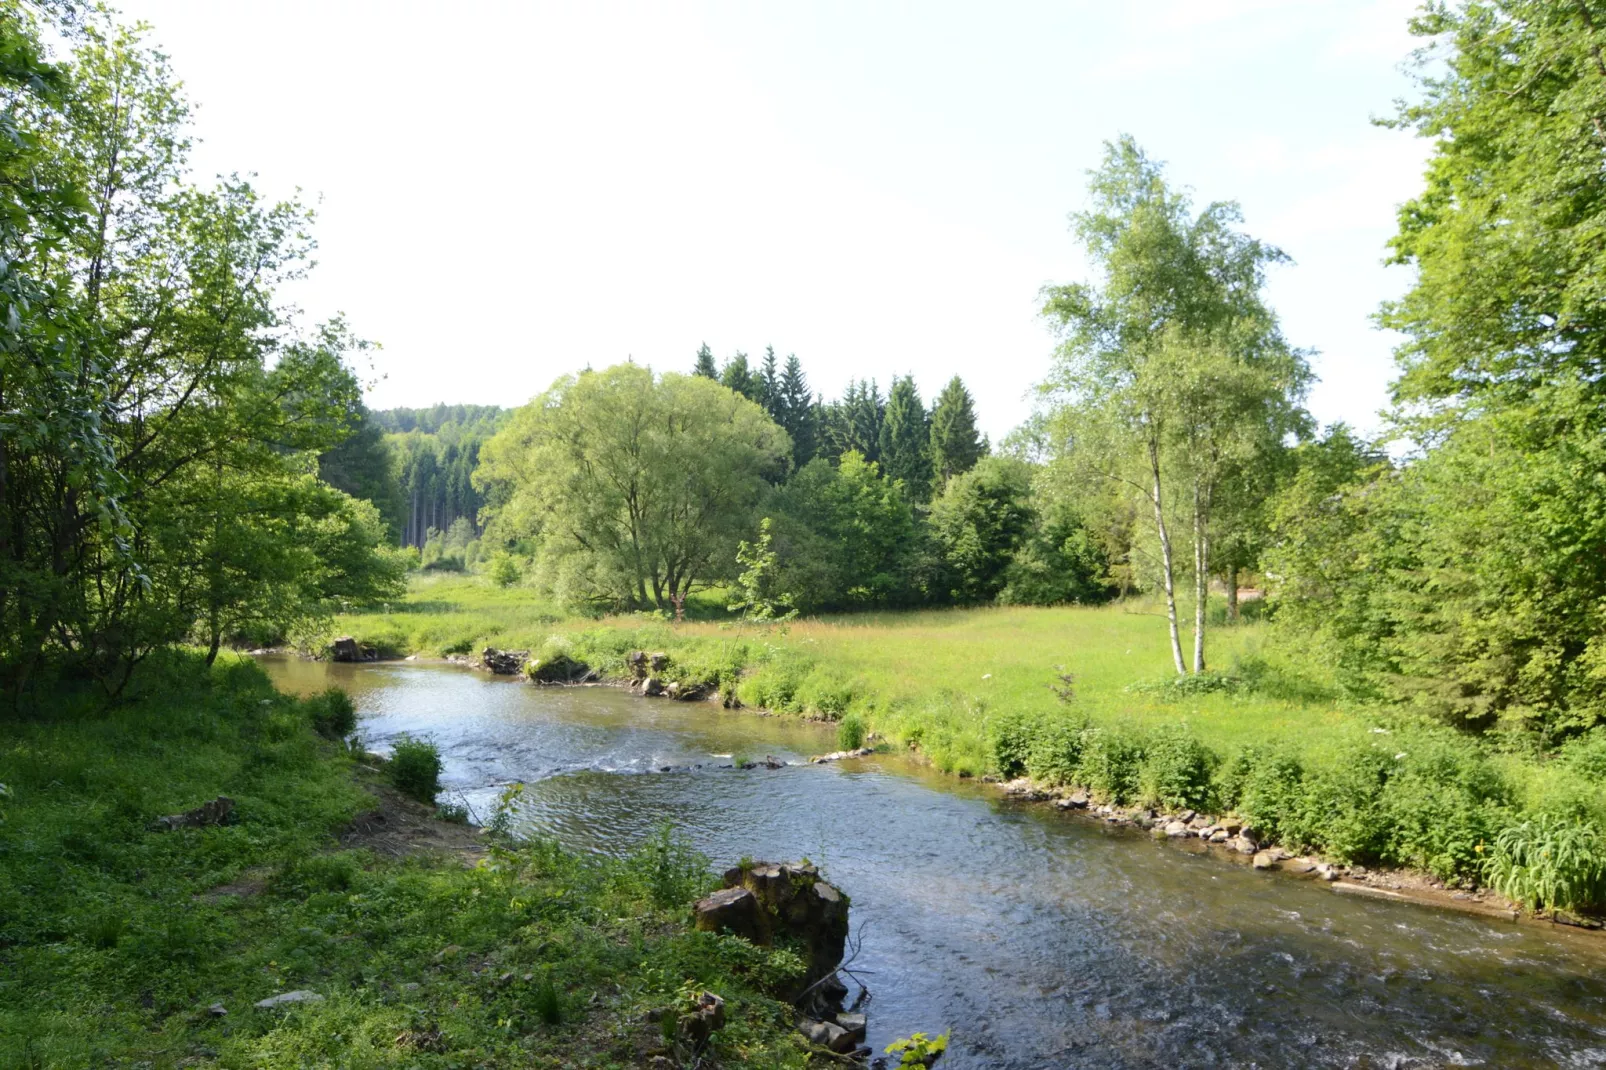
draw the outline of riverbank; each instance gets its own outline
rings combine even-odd
[[[313,705],[275,692],[254,663],[227,660],[209,672],[190,658],[174,657],[141,669],[127,702],[107,712],[87,693],[0,723],[0,958],[0,1067],[176,1066],[638,1066],[665,1047],[662,1017],[706,988],[723,996],[728,1024],[713,1039],[712,1058],[725,1067],[798,1067],[806,1062],[788,1007],[764,994],[796,964],[744,942],[691,930],[690,903],[719,884],[704,860],[664,836],[622,859],[581,858],[541,841],[516,849],[494,843],[391,791],[365,759],[313,731]],[[221,797],[234,803],[201,816],[199,826],[157,831],[153,822]]]
[[[692,621],[675,625],[652,618],[563,619],[518,590],[499,591],[470,577],[427,581],[388,613],[341,618],[340,628],[388,653],[451,654],[492,646],[529,650],[535,659],[574,658],[616,680],[632,674],[625,660],[633,649],[668,653],[664,679],[692,692],[717,692],[726,704],[842,721],[897,747],[917,751],[940,770],[963,776],[1029,777],[1052,790],[1083,788],[1101,802],[1237,814],[1252,823],[1262,842],[1351,864],[1418,870],[1453,888],[1491,887],[1533,907],[1594,908],[1606,902],[1606,737],[1597,732],[1553,754],[1524,739],[1493,745],[1394,710],[1343,703],[1318,666],[1276,648],[1263,626],[1250,623],[1215,630],[1211,653],[1220,670],[1202,681],[1177,681],[1167,668],[1163,618],[1139,603],[1090,608],[945,610],[796,621],[770,626]]]

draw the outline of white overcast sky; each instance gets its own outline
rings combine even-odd
[[[380,342],[370,405],[427,405],[436,401],[521,404],[565,371],[632,358],[660,369],[687,369],[704,340],[722,358],[735,351],[797,353],[815,388],[833,395],[851,378],[913,373],[927,398],[957,372],[976,393],[983,427],[997,438],[1025,417],[1054,345],[1037,315],[1040,286],[1083,277],[1086,269],[1066,225],[1105,140],[1128,131],[1202,202],[1239,200],[1250,232],[1284,247],[1296,264],[1277,270],[1270,292],[1292,342],[1320,350],[1311,407],[1319,418],[1375,428],[1391,371],[1391,340],[1369,317],[1409,281],[1403,269],[1381,265],[1396,206],[1418,188],[1427,145],[1370,123],[1408,93],[1409,0],[1181,0],[1146,2],[543,3],[123,0],[126,16],[147,20],[197,103],[195,172],[253,171],[270,194],[301,189],[320,204],[318,269],[292,295],[311,318],[343,311],[359,334]]]

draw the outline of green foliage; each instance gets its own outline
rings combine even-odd
[[[1129,729],[1122,727],[1091,727],[1081,733],[1077,779],[1093,793],[1114,803],[1123,804],[1135,800],[1139,792],[1139,776],[1143,758],[1143,740]]]
[[[499,587],[508,588],[518,583],[522,576],[522,569],[517,559],[512,554],[499,550],[491,559],[487,572],[488,578]]]
[[[1007,572],[1036,525],[1037,515],[1032,505],[1031,466],[1014,458],[987,457],[968,470],[948,479],[940,496],[931,504],[930,517],[931,530],[944,562],[943,580],[949,596],[958,603],[993,602],[1007,582]]]
[[[1151,731],[1144,740],[1138,780],[1138,797],[1152,804],[1171,809],[1205,809],[1212,800],[1212,776],[1218,760],[1187,728],[1172,726]]]
[[[1006,779],[1013,779],[1027,773],[1030,748],[1037,735],[1036,719],[1017,710],[994,717],[988,727],[988,745],[992,767]]]
[[[387,776],[398,791],[421,802],[432,803],[440,790],[439,777],[442,767],[439,749],[433,742],[403,734],[394,741],[386,768]]]
[[[929,1066],[948,1049],[949,1033],[945,1032],[934,1037],[930,1037],[922,1032],[917,1032],[908,1037],[897,1039],[884,1049],[886,1054],[900,1054],[898,1066],[902,1068],[924,1067]]]
[[[1553,909],[1594,906],[1606,902],[1606,847],[1598,828],[1570,816],[1542,814],[1502,830],[1489,848],[1485,874],[1491,886],[1502,894],[1536,908]]]
[[[1034,779],[1050,785],[1067,786],[1081,783],[1084,735],[1091,729],[1086,719],[1051,715],[1034,720],[1016,720],[1015,734],[1030,733],[1024,748],[1023,769]],[[1011,741],[1014,745],[1008,749],[1018,754],[1021,748],[1019,741]]]
[[[777,589],[778,575],[778,556],[772,548],[771,518],[765,517],[760,520],[758,541],[753,545],[742,539],[737,548],[736,560],[745,569],[736,579],[744,599],[727,607],[732,612],[739,612],[747,619],[758,621],[787,620],[796,614],[791,595]]]
[[[863,719],[855,714],[848,714],[839,722],[837,730],[837,746],[843,750],[855,750],[864,746],[867,732]]]
[[[789,446],[785,434],[753,401],[704,377],[654,373],[633,363],[562,377],[543,396],[516,412],[510,424],[485,445],[474,481],[492,497],[487,512],[498,538],[540,537],[540,578],[564,603],[611,608],[666,608],[681,605],[693,589],[729,578],[740,534],[753,530],[754,512],[767,488],[766,478],[782,472]]]
[[[778,586],[794,595],[801,610],[905,604],[918,595],[913,588],[914,554],[920,536],[916,516],[899,484],[884,477],[877,465],[856,452],[847,452],[836,467],[819,458],[803,468],[776,494],[775,543],[780,561]]]
[[[356,731],[357,721],[356,708],[347,692],[338,687],[331,687],[306,702],[314,729],[322,736],[329,739],[343,739]]]

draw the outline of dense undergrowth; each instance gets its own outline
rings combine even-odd
[[[674,1007],[704,986],[726,997],[730,1020],[710,1054],[722,1066],[780,1067],[804,1065],[787,1008],[762,994],[801,966],[796,957],[690,929],[688,902],[712,884],[707,864],[665,836],[622,862],[573,856],[547,843],[491,847],[478,866],[445,852],[398,859],[340,845],[336,832],[377,801],[345,746],[320,737],[313,725],[341,719],[327,695],[302,702],[277,694],[254,665],[236,661],[207,672],[189,658],[174,657],[141,673],[127,702],[107,711],[86,693],[0,721],[0,782],[9,788],[0,829],[0,1067],[181,1066],[302,1067],[636,1066],[665,1039],[647,1011]],[[223,827],[150,832],[153,817],[184,810],[221,794],[235,799],[237,820]],[[326,998],[273,1011],[253,1008],[264,997],[300,988]]]
[[[917,749],[938,768],[961,775],[1027,775],[1051,785],[1084,787],[1110,801],[1238,812],[1275,842],[1349,861],[1419,868],[1450,882],[1487,885],[1536,907],[1606,907],[1606,732],[1597,729],[1554,749],[1527,737],[1479,738],[1393,708],[1346,704],[1318,665],[1278,647],[1263,624],[1218,629],[1214,655],[1225,671],[1180,681],[1166,672],[1162,618],[1137,603],[1095,608],[948,610],[796,621],[776,626],[698,623],[672,624],[650,617],[568,620],[533,607],[529,592],[495,592],[471,579],[422,588],[392,613],[345,618],[341,624],[365,640],[427,655],[496,645],[577,657],[613,676],[626,676],[625,656],[636,648],[670,652],[669,678],[713,686],[728,704],[849,722],[844,740],[866,731],[896,746]]]

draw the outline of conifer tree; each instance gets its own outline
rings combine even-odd
[[[815,457],[818,447],[818,408],[809,389],[798,358],[794,354],[788,356],[780,382],[775,405],[776,419],[791,437],[793,445],[793,468],[801,468]]]
[[[973,399],[957,374],[945,386],[934,407],[931,419],[931,460],[938,486],[945,484],[947,480],[972,468],[984,452],[983,443],[976,429]]]
[[[708,379],[719,380],[720,376],[715,364],[714,357],[709,347],[705,341],[697,352],[694,374]]]
[[[879,436],[880,462],[884,473],[890,478],[902,481],[907,495],[912,502],[922,503],[930,498],[932,477],[931,438],[927,414],[912,376],[894,377],[888,398]]]
[[[773,346],[767,346],[765,356],[761,364],[759,373],[754,378],[760,390],[760,396],[755,398],[766,410],[777,423],[781,423],[779,414],[780,376]]]
[[[743,352],[739,351],[726,362],[718,380],[728,388],[752,400],[759,400],[759,391],[760,382],[752,375],[747,355]]]

